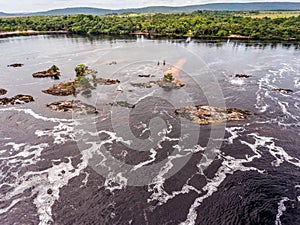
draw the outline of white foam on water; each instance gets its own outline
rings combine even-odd
[[[84,172],[85,176],[85,177],[82,181],[82,186],[81,184],[80,188],[88,186],[87,185],[88,179],[90,174],[88,172]]]
[[[251,162],[262,157],[265,152],[266,151],[272,155],[275,159],[271,164],[274,166],[280,166],[284,161],[300,168],[300,161],[298,158],[290,156],[282,147],[276,145],[274,137],[265,137],[255,133],[252,133],[247,135],[252,138],[256,141],[253,143],[249,143],[243,140],[239,140],[240,143],[246,145],[252,150],[253,154],[252,156],[246,155],[244,159],[237,159],[233,157],[224,155],[218,150],[215,151],[218,153],[218,158],[223,160],[222,164],[212,179],[207,179],[207,183],[199,192],[206,194],[196,198],[194,202],[191,206],[188,214],[185,221],[180,224],[183,225],[193,225],[196,223],[197,215],[197,208],[202,204],[204,200],[212,195],[217,191],[220,184],[226,179],[227,175],[232,174],[237,171],[256,171],[260,173],[265,172],[257,168],[244,166],[244,164]],[[237,138],[236,131],[243,132],[243,128],[227,128],[227,130],[232,136],[228,138],[228,143],[233,143],[233,140]],[[200,174],[204,175],[204,171],[199,171]],[[201,170],[201,165],[196,166]],[[266,148],[268,150],[263,150]]]
[[[246,157],[246,159],[236,159],[230,156],[226,156],[222,154],[219,150],[215,150],[218,154],[218,158],[222,159],[224,160],[215,175],[212,179],[207,179],[207,184],[200,190],[205,193],[207,193],[206,194],[195,199],[194,203],[190,207],[186,220],[183,222],[179,224],[184,225],[193,225],[196,223],[197,215],[197,208],[201,205],[204,200],[211,196],[217,191],[221,183],[225,180],[227,176],[232,174],[238,171],[256,171],[260,173],[264,172],[254,167],[246,167],[242,164],[250,162],[257,158],[261,157],[261,155],[257,154],[251,157]],[[202,168],[202,166],[198,164],[197,168]],[[200,172],[203,174],[203,171]]]
[[[183,187],[182,190],[178,191],[174,191],[170,194],[167,193],[164,189],[164,184],[166,179],[164,176],[172,169],[174,165],[172,162],[173,160],[188,156],[188,155],[205,150],[206,149],[198,145],[193,149],[184,149],[184,150],[178,145],[173,146],[173,148],[179,152],[186,152],[186,154],[178,154],[170,156],[168,156],[168,160],[165,165],[161,168],[158,175],[154,178],[152,183],[155,185],[149,185],[148,188],[148,192],[152,193],[148,200],[147,201],[149,202],[154,201],[158,201],[158,205],[162,205],[164,204],[171,199],[175,198],[178,195],[182,194],[189,193],[189,191],[194,191],[200,194],[201,192],[194,187],[190,185],[189,186],[187,181]]]
[[[295,189],[300,189],[300,185],[295,185]],[[297,196],[297,201],[300,202],[300,196]]]
[[[233,141],[239,137],[240,136],[239,134],[240,132],[244,132],[245,130],[245,128],[243,127],[227,127],[225,128],[227,132],[231,134],[231,135],[227,140],[229,144],[233,144]]]
[[[281,64],[279,69],[275,71],[270,69],[267,74],[258,81],[258,90],[256,93],[256,102],[255,107],[261,112],[265,112],[269,109],[274,110],[271,106],[275,107],[281,111],[285,115],[284,117],[280,116],[276,118],[274,122],[276,122],[282,127],[295,126],[295,123],[298,127],[300,121],[300,117],[298,113],[297,114],[299,107],[297,103],[299,101],[299,97],[297,96],[297,92],[290,94],[283,92],[273,91],[273,89],[280,87],[282,80],[294,79],[294,83],[296,83],[294,76],[295,71],[290,65],[286,64]],[[289,121],[294,120],[291,122]]]
[[[232,85],[241,86],[245,84],[245,80],[240,78],[236,78],[234,79],[230,79],[229,81]]]
[[[76,167],[72,165],[72,159],[70,156],[67,163],[60,160],[53,160],[52,166],[46,169],[36,172],[28,171],[21,175],[17,172],[10,173],[11,180],[1,184],[1,186],[6,185],[14,187],[4,194],[0,193],[1,201],[10,203],[0,209],[0,215],[12,209],[18,203],[29,198],[34,198],[33,202],[36,206],[40,222],[39,224],[43,225],[53,221],[52,216],[52,207],[55,201],[59,199],[59,190],[64,186],[68,184],[69,180],[79,175],[83,169],[87,167],[90,156],[88,152],[83,151],[82,153],[81,162]],[[32,145],[25,143],[16,143],[10,141],[4,145],[10,153],[9,157],[0,156],[1,160],[12,168],[17,166],[22,167],[36,164],[40,159],[42,152],[49,147],[49,143],[43,143]],[[10,108],[2,108],[0,111],[17,111],[29,115],[38,120],[55,123],[58,123],[53,130],[43,131],[38,131],[34,134],[38,136],[46,135],[54,138],[56,144],[64,143],[68,140],[74,140],[73,134],[74,132],[73,126],[77,123],[72,120],[53,118],[47,118],[36,113],[31,109],[20,109],[12,107]],[[5,173],[1,170],[1,178],[7,177],[10,172],[10,168]],[[21,195],[27,190],[31,190],[31,195],[26,197]]]
[[[50,146],[46,143],[38,144],[39,145],[34,145],[18,144],[10,142],[11,143],[8,143],[4,146],[12,146],[13,149],[19,151],[21,147],[25,147],[19,153],[15,154],[12,153],[11,156],[7,157],[1,157],[0,155],[0,160],[9,160],[9,163],[12,164],[16,164],[20,162],[20,159],[21,161],[23,166],[27,165],[31,165],[36,164],[39,159],[39,158],[41,155],[43,150]],[[9,151],[10,151],[10,149],[6,149]]]
[[[23,143],[19,144],[12,142],[8,142],[10,143],[6,143],[5,146],[12,146],[12,149],[15,151],[19,151],[19,149],[25,145],[27,144]]]
[[[24,113],[29,115],[35,118],[36,119],[51,122],[57,123],[58,122],[73,122],[73,120],[64,119],[52,118],[47,117],[43,116],[40,115],[36,113],[31,109],[26,109],[11,107],[7,108],[1,108],[0,111],[15,111]]]
[[[252,136],[255,140],[255,145],[252,145],[246,142],[242,141],[241,142],[247,145],[254,151],[259,152],[258,147],[263,147],[267,149],[268,151],[275,159],[271,164],[276,167],[280,166],[283,162],[287,162],[294,165],[298,167],[300,167],[300,159],[291,156],[281,147],[276,145],[274,141],[277,140],[272,137],[265,137],[254,133],[255,134],[249,134],[249,136]]]
[[[300,88],[300,77],[295,77],[294,80],[294,87],[296,88]]]
[[[265,90],[265,87],[269,85],[270,81],[270,74],[267,74],[266,76],[260,79],[259,78],[258,85],[258,91],[256,93],[256,102],[255,106],[260,112],[264,112],[268,109],[269,105],[265,102],[264,97],[268,95],[268,90]]]
[[[289,201],[289,198],[285,197],[284,196],[278,204],[278,212],[276,216],[275,225],[282,225],[280,218],[286,210],[286,208],[284,204],[285,202]]]
[[[124,189],[127,185],[128,178],[124,177],[122,173],[117,173],[111,172],[111,174],[110,172],[106,178],[104,185],[105,189],[109,190],[110,192],[114,192],[116,190],[120,190]]]

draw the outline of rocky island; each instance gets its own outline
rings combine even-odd
[[[235,108],[222,108],[204,105],[196,105],[194,106],[189,106],[177,109],[175,111],[176,114],[191,121],[200,125],[211,125],[220,123],[228,121],[239,121],[244,120],[251,114],[248,111]]]
[[[64,100],[62,101],[54,102],[46,105],[48,106],[51,110],[61,112],[72,112],[82,114],[96,114],[98,113],[95,107],[84,103],[78,100]]]
[[[24,95],[20,94],[18,95],[17,95],[11,98],[0,98],[0,105],[11,105],[27,103],[35,101],[33,97],[29,95]]]
[[[60,74],[59,69],[56,65],[51,66],[48,70],[37,72],[32,74],[33,77],[38,78],[43,78],[50,77],[54,79],[59,79]]]

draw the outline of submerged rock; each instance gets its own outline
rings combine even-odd
[[[8,91],[4,89],[0,89],[0,95],[5,95],[7,92]]]
[[[21,67],[25,65],[20,63],[15,63],[13,64],[7,65],[7,67]]]
[[[116,65],[117,63],[117,61],[113,61],[109,63],[107,64],[109,65]]]
[[[133,86],[136,87],[147,88],[151,88],[153,85],[154,83],[155,85],[156,81],[148,81],[150,82],[142,83],[129,83]]]
[[[101,78],[94,78],[96,79],[92,79],[91,81],[97,84],[104,85],[111,85],[116,84],[121,82],[118,80],[109,79]]]
[[[18,95],[17,95],[11,98],[0,98],[0,105],[9,105],[20,104],[32,102],[34,101],[34,98],[33,97],[29,95],[24,95],[20,94]]]
[[[95,107],[81,102],[82,101],[76,100],[64,100],[62,101],[54,102],[46,105],[51,109],[51,110],[61,112],[72,112],[86,114],[94,114],[98,113]]]
[[[45,93],[58,96],[62,96],[75,95],[76,87],[77,85],[75,81],[69,81],[67,82],[63,82],[58,84],[54,84],[53,86],[46,89],[42,90],[43,93]]]
[[[238,78],[246,78],[253,77],[251,75],[243,74],[236,74],[235,77]]]
[[[117,102],[109,103],[109,105],[114,106],[118,106],[128,108],[135,108],[135,105],[133,104],[131,104],[125,101],[115,101]]]
[[[245,120],[250,113],[250,112],[244,110],[233,108],[221,108],[217,107],[200,105],[195,105],[197,106],[189,106],[178,109],[175,110],[175,113],[182,117],[190,120],[191,121],[200,125],[205,125],[221,123],[227,121],[236,121]]]
[[[293,93],[293,90],[285,88],[275,88],[271,90],[281,92],[288,93]]]

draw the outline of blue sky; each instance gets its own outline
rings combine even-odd
[[[0,12],[30,12],[41,11],[58,8],[87,6],[92,7],[105,8],[114,9],[150,6],[155,5],[180,6],[185,5],[200,4],[220,2],[256,2],[259,0],[226,0],[166,0],[0,0]],[[287,2],[300,2],[300,0],[270,0],[268,1]]]

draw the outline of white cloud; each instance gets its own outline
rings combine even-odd
[[[150,1],[144,0],[124,0],[126,1],[118,0],[103,0],[99,1],[95,0],[84,0],[86,1],[78,0],[0,0],[0,12],[29,12],[42,11],[52,9],[70,7],[77,7],[84,6],[102,8],[118,9],[123,8],[132,8],[148,6],[157,5],[178,6],[196,4],[201,4],[219,2],[254,2],[259,0],[196,0],[187,0],[189,1],[181,0],[154,0]],[[276,1],[281,2],[285,1],[288,2],[292,0],[268,0],[271,1]],[[293,2],[300,2],[300,0],[293,0]]]

